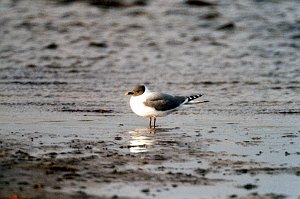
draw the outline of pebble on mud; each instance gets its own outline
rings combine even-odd
[[[158,155],[154,155],[153,159],[154,157],[154,160],[167,160],[167,158],[165,156],[157,154]]]
[[[247,190],[251,190],[257,188],[258,186],[254,184],[252,184],[248,183],[250,184],[246,184],[240,187],[243,188]]]
[[[35,68],[38,67],[34,64],[27,64],[26,67],[29,68]]]
[[[122,137],[118,136],[117,137],[116,135],[115,140],[122,140]]]
[[[194,172],[200,175],[205,176],[208,172],[209,174],[209,170],[207,169],[198,168],[198,169],[193,170],[196,171]]]
[[[38,184],[34,184],[33,187],[35,189],[43,189],[44,187],[44,185],[39,183]]]
[[[234,30],[236,26],[235,25],[233,22],[230,22],[226,23],[218,27],[217,30]]]
[[[143,189],[140,191],[144,193],[149,193],[151,191],[147,188]]]
[[[92,47],[107,48],[108,47],[107,43],[103,42],[95,42],[93,41],[89,43],[89,46]]]
[[[101,6],[105,8],[123,8],[135,6],[145,6],[147,5],[147,1],[145,0],[137,0],[129,1],[111,0],[107,1],[99,0],[90,0],[88,1],[90,5]]]
[[[55,43],[51,43],[46,46],[45,47],[46,49],[50,49],[53,50],[58,48],[58,45]]]
[[[214,12],[206,14],[200,17],[203,19],[210,20],[211,20],[221,17],[220,13]]]
[[[197,6],[201,7],[206,6],[214,6],[217,4],[212,2],[200,0],[186,0],[185,3],[189,5]]]
[[[55,186],[51,188],[58,190],[59,190],[63,188],[59,186]]]

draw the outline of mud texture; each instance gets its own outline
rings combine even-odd
[[[153,1],[137,0],[1,0],[0,8],[0,199],[55,198],[125,198],[220,198],[263,199],[300,198],[300,174],[300,52],[300,2],[295,0],[284,1],[248,0],[244,1],[180,0]],[[164,118],[158,118],[158,129],[147,129],[148,120],[137,116],[132,113],[124,93],[140,83],[145,83],[152,90],[178,95],[189,95],[202,93],[204,103],[194,105]]]

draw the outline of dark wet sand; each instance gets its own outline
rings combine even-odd
[[[120,1],[103,6],[103,1],[43,1],[27,0],[21,1],[5,0],[0,3],[0,199],[7,199],[17,195],[21,198],[217,198],[300,198],[300,174],[300,138],[300,76],[299,35],[300,5],[298,1],[215,1],[208,3],[197,1]],[[210,102],[193,106],[167,117],[158,119],[157,130],[147,129],[148,120],[132,114],[128,104],[129,99],[123,96],[125,91],[130,90],[136,83],[147,83],[150,89],[181,95],[204,93],[202,99]]]

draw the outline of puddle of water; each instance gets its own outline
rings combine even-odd
[[[147,152],[149,147],[155,144],[155,140],[154,142],[153,137],[140,135],[138,132],[134,131],[131,131],[129,132],[130,138],[129,144],[130,148],[130,152],[134,153]],[[152,133],[150,129],[149,135],[151,133]]]
[[[122,167],[118,166],[118,170],[135,169],[140,168],[149,173],[164,174],[168,172],[179,172],[194,175],[199,175],[194,171],[199,168],[204,169],[210,169],[212,162],[219,159],[232,161],[258,162],[260,167],[269,166],[281,166],[286,167],[299,166],[298,156],[295,152],[299,151],[299,146],[289,143],[292,141],[298,144],[299,136],[283,137],[289,133],[298,134],[299,124],[297,123],[298,117],[282,116],[279,122],[275,116],[274,122],[269,118],[259,118],[255,119],[243,118],[238,116],[228,119],[223,115],[209,115],[198,117],[182,116],[178,115],[173,117],[165,118],[160,123],[167,128],[158,128],[154,133],[151,129],[135,127],[146,125],[141,118],[133,117],[138,122],[128,125],[133,119],[121,114],[116,116],[114,120],[100,115],[86,117],[81,114],[58,113],[56,112],[50,113],[36,112],[32,111],[29,117],[26,112],[16,114],[7,112],[1,114],[2,121],[1,136],[7,135],[18,140],[23,139],[32,147],[38,147],[31,154],[44,155],[51,152],[65,152],[67,155],[58,155],[59,158],[68,157],[68,152],[72,158],[72,149],[64,144],[77,139],[88,141],[104,141],[109,142],[108,148],[126,154],[138,154],[137,158],[142,158],[148,155],[161,155],[167,159],[162,163],[146,164],[129,163]],[[204,176],[210,179],[223,179],[223,182],[218,182],[213,185],[190,185],[177,183],[174,188],[170,182],[159,183],[149,182],[127,182],[100,184],[88,182],[82,191],[91,194],[110,196],[114,195],[145,198],[158,197],[164,198],[171,195],[180,198],[196,198],[200,195],[204,198],[213,198],[226,197],[232,195],[243,195],[254,192],[261,194],[274,192],[280,194],[288,195],[293,198],[299,195],[297,188],[300,184],[299,176],[284,173],[271,175],[258,174],[254,175],[243,174],[239,175],[228,172],[233,166],[229,164],[221,166],[216,171],[210,171]],[[249,183],[257,185],[256,189],[248,190],[238,187]],[[93,155],[98,149],[91,149],[81,156]],[[66,187],[65,191],[77,190],[81,188],[72,187]],[[65,147],[64,149],[56,148],[50,146],[58,146]],[[284,151],[289,151],[291,155],[285,155]],[[171,127],[174,123],[181,128]],[[39,142],[43,142],[45,147],[40,146]],[[127,148],[120,148],[120,146],[130,146]],[[17,123],[13,125],[9,121],[13,121]],[[142,189],[150,189],[143,193]],[[34,141],[29,141],[32,136]],[[11,131],[16,133],[10,135]]]

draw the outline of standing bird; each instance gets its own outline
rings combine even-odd
[[[133,112],[137,115],[150,118],[149,127],[152,128],[152,117],[153,119],[153,128],[157,127],[156,126],[156,117],[163,117],[179,109],[183,105],[187,104],[193,100],[198,98],[202,96],[201,94],[197,95],[187,96],[189,97],[183,96],[175,96],[167,94],[156,92],[152,92],[144,85],[136,85],[132,91],[124,93],[126,96],[131,94],[130,105]]]

